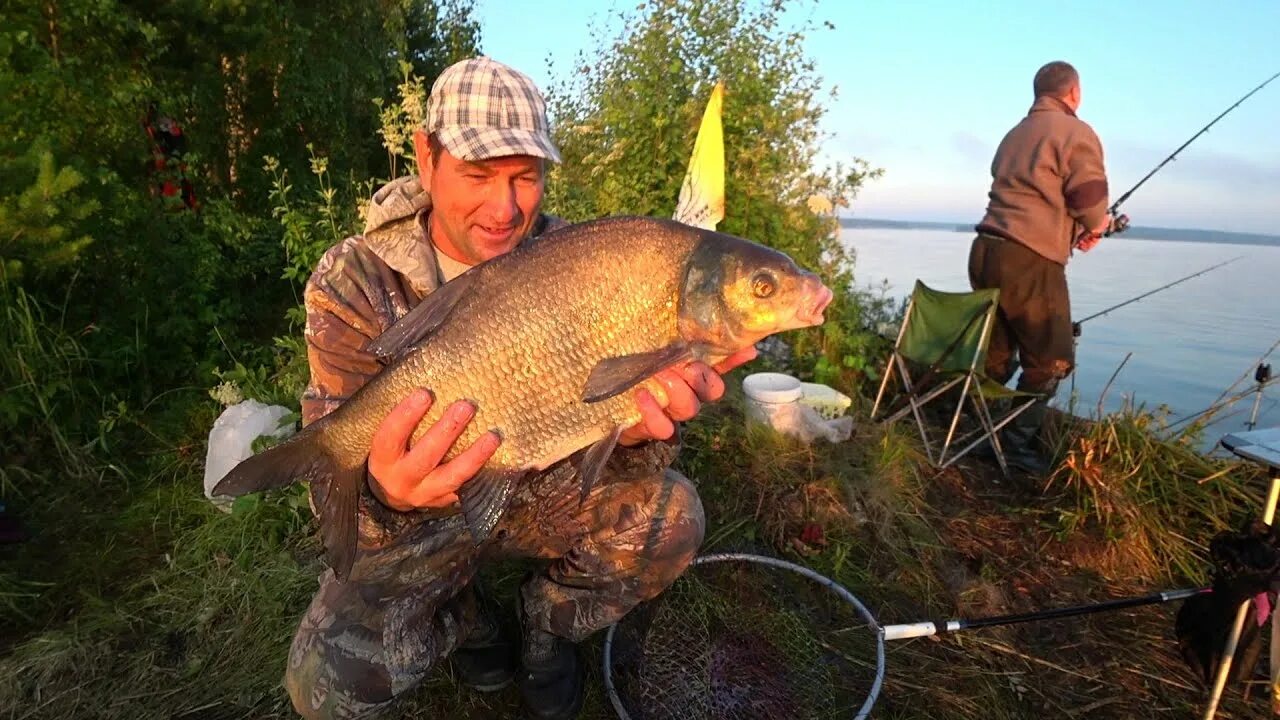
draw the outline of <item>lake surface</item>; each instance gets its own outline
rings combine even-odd
[[[1076,414],[1094,414],[1101,392],[1128,352],[1133,353],[1106,394],[1103,410],[1113,411],[1127,399],[1151,408],[1167,404],[1174,419],[1204,410],[1246,372],[1249,377],[1236,386],[1236,391],[1251,389],[1259,357],[1280,339],[1280,247],[1110,238],[1086,254],[1077,253],[1067,267],[1074,318],[1081,318],[1228,259],[1242,255],[1239,260],[1085,323],[1077,345]],[[855,276],[859,287],[876,287],[887,280],[891,297],[908,296],[917,278],[939,290],[968,291],[967,260],[973,234],[933,230],[843,229],[842,240],[856,251]],[[1222,434],[1244,430],[1254,399],[1252,395],[1223,412],[1206,431],[1206,447],[1213,445]],[[1272,383],[1264,393],[1258,426],[1280,426],[1280,383]],[[1071,397],[1069,379],[1062,384],[1053,405],[1065,409]],[[1280,374],[1280,350],[1267,359]]]

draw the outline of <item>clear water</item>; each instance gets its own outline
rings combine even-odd
[[[1127,400],[1150,407],[1169,406],[1173,419],[1207,409],[1231,384],[1247,373],[1247,379],[1236,386],[1237,391],[1250,389],[1259,357],[1280,339],[1280,247],[1111,238],[1086,254],[1076,254],[1067,267],[1074,317],[1081,318],[1238,255],[1240,260],[1087,322],[1078,341],[1075,383],[1078,415],[1095,413],[1103,388],[1129,352],[1133,353],[1104,397],[1103,411],[1113,411]],[[876,287],[887,280],[891,297],[909,296],[916,278],[937,289],[968,291],[967,262],[972,234],[933,230],[845,229],[841,238],[856,251],[855,273],[858,285]],[[1206,446],[1212,446],[1222,434],[1245,430],[1255,396],[1250,396],[1223,412],[1206,431]],[[1258,422],[1260,427],[1280,426],[1280,384],[1273,383],[1264,393]],[[1070,381],[1063,383],[1054,404],[1064,408],[1070,401]],[[1280,373],[1279,350],[1269,358],[1274,374]]]

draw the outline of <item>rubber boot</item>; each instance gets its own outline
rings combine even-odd
[[[521,660],[523,666],[517,681],[528,717],[538,720],[572,720],[578,716],[582,708],[585,694],[585,669],[576,644],[536,628],[524,619],[524,641]]]
[[[512,632],[495,618],[494,607],[478,592],[480,599],[477,603],[477,616],[476,623],[465,641],[449,656],[454,669],[463,684],[479,692],[496,692],[511,684],[517,673],[516,646]]]
[[[1040,431],[1047,414],[1052,393],[1046,393],[1045,397],[1034,401],[1030,408],[1023,411],[1001,431],[1000,438],[1006,461],[1009,465],[1033,476],[1043,477],[1053,469],[1050,459],[1046,457],[1040,438]]]

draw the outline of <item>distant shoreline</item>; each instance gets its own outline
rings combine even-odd
[[[1118,238],[1133,239],[1268,246],[1280,246],[1280,236],[1274,235],[1196,229],[1131,226]],[[938,230],[962,233],[974,233],[974,223],[960,223],[892,220],[854,217],[840,217],[840,226],[845,229]]]

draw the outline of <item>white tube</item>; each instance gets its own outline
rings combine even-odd
[[[883,627],[885,640],[893,640],[906,639],[931,636],[937,634],[937,628],[934,622],[921,622],[917,623],[913,623],[890,625]]]

